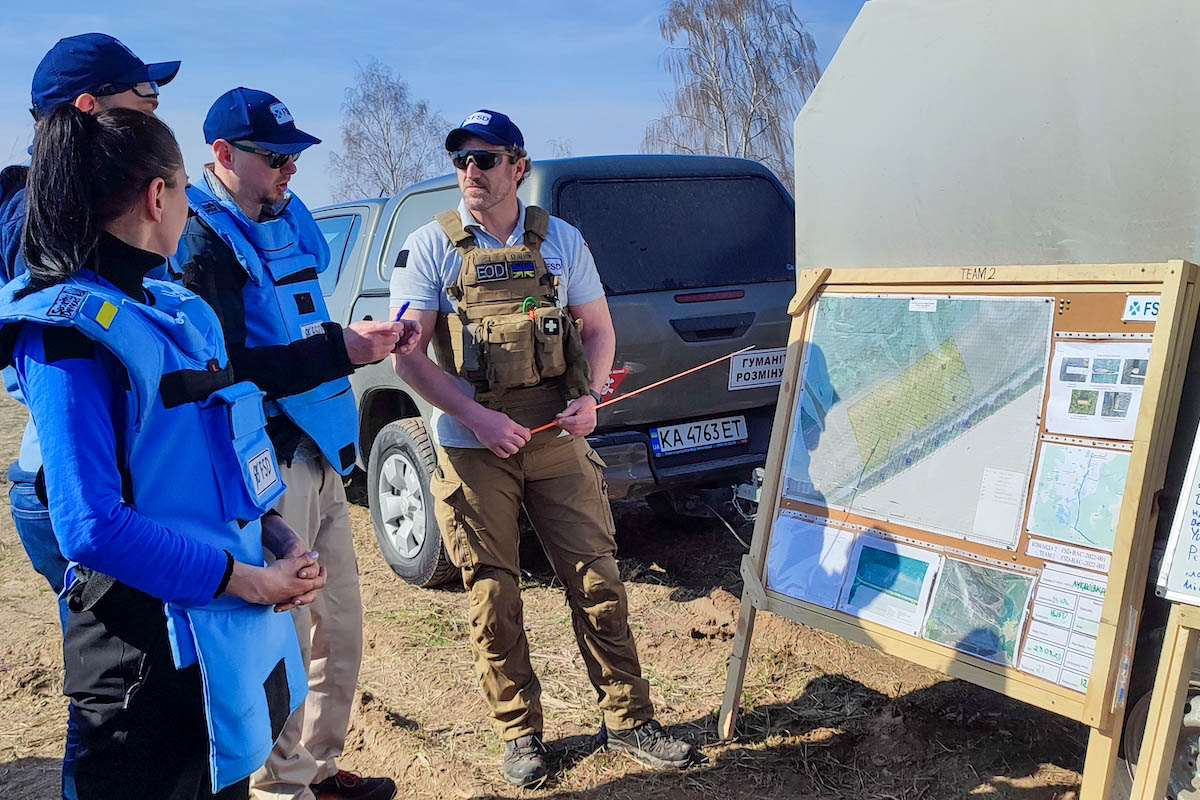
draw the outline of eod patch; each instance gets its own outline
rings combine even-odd
[[[509,268],[507,262],[491,262],[489,263],[475,264],[476,283],[494,282],[508,279],[509,275]]]

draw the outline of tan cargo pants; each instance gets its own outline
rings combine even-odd
[[[256,800],[314,800],[309,785],[330,777],[338,770],[334,760],[342,754],[355,695],[362,653],[362,608],[358,573],[342,477],[321,457],[279,466],[288,489],[275,507],[295,532],[316,552],[327,571],[327,584],[312,604],[291,611],[299,638],[301,653],[308,668],[309,690],[305,703],[290,716],[265,765],[251,777],[251,796]]]
[[[603,480],[603,462],[583,438],[557,436],[553,430],[537,436],[516,455],[503,460],[486,449],[439,448],[439,469],[431,487],[436,499],[435,513],[451,559],[461,570],[469,598],[469,624],[476,671],[498,736],[504,741],[542,732],[541,687],[531,666],[519,587],[519,508],[523,502],[555,572],[564,585],[576,639],[608,728],[626,730],[653,717],[647,680],[642,677],[636,648],[628,623],[628,599],[615,562],[614,524]]]

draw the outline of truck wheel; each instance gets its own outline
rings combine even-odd
[[[1165,628],[1157,627],[1139,635],[1133,669],[1129,682],[1128,701],[1110,800],[1130,800],[1134,775],[1148,718],[1149,706],[1165,632]],[[1200,772],[1197,768],[1197,759],[1200,754],[1200,682],[1193,672],[1185,701],[1184,715],[1168,782],[1167,797],[1171,800],[1200,800]]]
[[[430,491],[430,478],[436,466],[436,452],[421,418],[406,418],[389,423],[380,430],[374,440],[368,462],[367,486],[370,512],[378,543],[385,560],[397,575],[412,584],[423,587],[437,586],[457,578],[459,571],[447,558],[433,511],[434,499]]]
[[[1167,797],[1171,800],[1200,800],[1200,772],[1197,768],[1197,760],[1200,755],[1200,688],[1193,679],[1185,700],[1184,715],[1168,780]],[[1137,761],[1148,716],[1151,693],[1147,692],[1137,698],[1127,717],[1123,734],[1123,754],[1117,761],[1112,794],[1112,800],[1126,800],[1130,798]]]

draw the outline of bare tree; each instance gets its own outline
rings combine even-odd
[[[573,156],[573,144],[571,140],[564,137],[556,137],[546,140],[545,146],[547,158],[566,158]]]
[[[330,155],[330,173],[334,179],[333,196],[337,201],[370,196],[387,196],[395,194],[410,184],[445,171],[444,138],[452,125],[431,109],[427,101],[414,99],[407,83],[392,73],[390,68],[374,58],[364,67],[359,67],[354,84],[346,89],[342,112],[342,141],[344,152]]]
[[[760,160],[791,184],[794,118],[820,78],[815,42],[795,13],[790,1],[756,0],[671,0],[660,20],[660,32],[669,45],[664,57],[665,68],[675,78],[674,96],[665,96],[666,112],[647,126],[641,151],[728,155]]]

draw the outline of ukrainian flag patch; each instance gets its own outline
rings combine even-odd
[[[107,300],[102,303],[95,316],[96,321],[105,329],[109,329],[118,311],[118,307]]]

